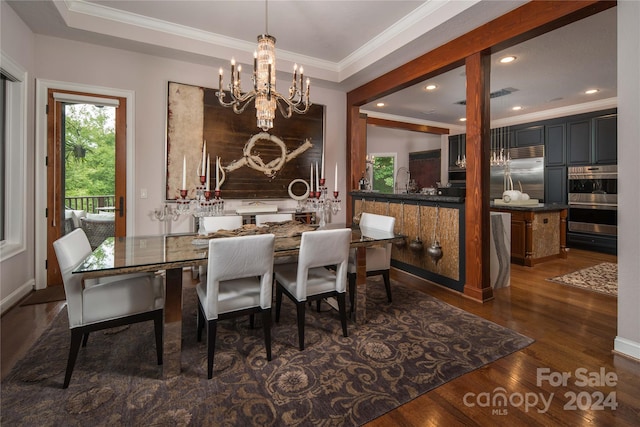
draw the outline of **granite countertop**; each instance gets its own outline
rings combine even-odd
[[[401,201],[405,200],[418,201],[440,202],[447,203],[464,203],[465,197],[457,196],[431,195],[415,193],[404,193],[400,194],[382,193],[367,191],[352,191],[351,194],[353,198],[378,198],[388,200],[397,200]]]
[[[568,205],[563,204],[549,203],[539,203],[536,205],[527,205],[523,206],[509,205],[496,205],[492,202],[490,202],[490,208],[492,209],[508,211],[534,211],[538,212],[551,211],[556,211],[561,210],[568,209]]]

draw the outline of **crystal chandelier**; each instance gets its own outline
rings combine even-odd
[[[216,94],[221,105],[225,107],[232,107],[235,114],[241,114],[251,102],[255,98],[257,126],[265,132],[272,128],[275,116],[276,104],[284,118],[290,118],[294,112],[300,114],[306,113],[311,105],[309,94],[310,80],[306,79],[306,87],[304,83],[304,72],[301,66],[299,70],[299,80],[297,63],[294,66],[293,77],[288,96],[284,96],[276,90],[276,68],[275,47],[276,39],[268,34],[268,2],[265,0],[265,33],[257,37],[258,47],[254,54],[252,81],[254,87],[251,91],[242,93],[241,84],[241,65],[236,65],[235,60],[231,59],[231,80],[227,87],[230,100],[225,100],[227,94],[223,89],[223,71],[220,67],[219,76],[219,90]]]

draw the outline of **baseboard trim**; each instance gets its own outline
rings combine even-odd
[[[624,356],[640,361],[640,343],[636,342],[617,336],[614,341],[614,352],[619,355]]]
[[[20,286],[8,296],[0,301],[0,313],[3,314],[8,310],[16,305],[28,294],[35,289],[35,279],[31,279]]]

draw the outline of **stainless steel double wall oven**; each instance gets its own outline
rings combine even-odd
[[[569,206],[568,225],[569,239],[579,242],[609,241],[609,246],[613,245],[614,249],[617,238],[617,194],[618,180],[617,165],[604,165],[600,166],[568,167],[568,202]]]

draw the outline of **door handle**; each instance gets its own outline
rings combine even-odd
[[[124,216],[124,200],[123,196],[120,196],[119,201],[119,216],[122,217]]]

